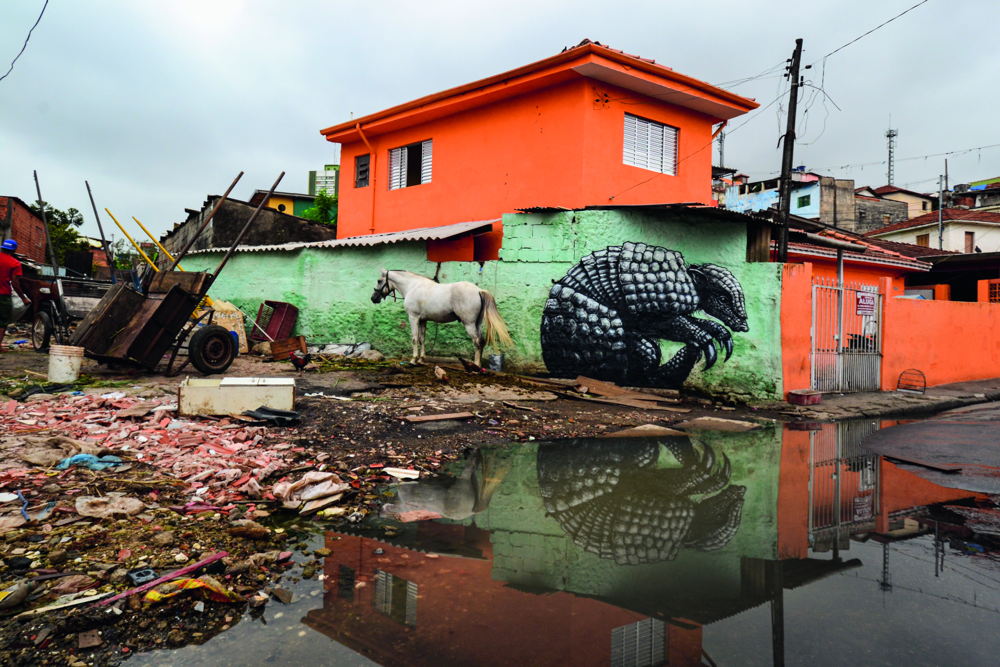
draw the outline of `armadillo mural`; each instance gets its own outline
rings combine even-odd
[[[730,270],[713,264],[686,265],[681,252],[637,242],[611,246],[585,256],[551,287],[541,321],[541,342],[544,361],[550,373],[560,377],[584,375],[623,384],[668,387],[680,387],[703,354],[707,370],[717,362],[716,341],[725,349],[727,361],[733,352],[732,332],[749,331],[742,287]],[[659,340],[677,341],[684,346],[662,366]],[[717,320],[693,317],[699,309]]]

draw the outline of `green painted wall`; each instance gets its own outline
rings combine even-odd
[[[734,334],[734,357],[702,373],[700,362],[687,383],[706,392],[746,401],[781,398],[780,330],[779,326],[780,264],[745,262],[746,232],[745,224],[710,221],[694,211],[666,214],[616,210],[567,212],[550,214],[512,214],[504,216],[504,240],[499,261],[484,264],[451,262],[441,265],[441,282],[469,280],[494,293],[517,345],[506,353],[507,362],[518,368],[541,367],[540,320],[549,289],[583,254],[631,240],[681,251],[689,264],[711,262],[728,267],[741,282],[746,297],[750,332]],[[407,355],[410,349],[409,329],[401,303],[390,301],[374,306],[369,299],[381,268],[409,270],[432,276],[436,265],[426,260],[424,243],[402,243],[371,248],[308,248],[290,252],[250,252],[234,256],[214,286],[211,295],[231,301],[253,314],[263,299],[289,301],[301,308],[297,332],[316,342],[369,342],[388,355]],[[428,324],[427,351],[430,356],[471,355],[471,343],[459,324]],[[187,270],[212,270],[219,259],[215,252],[184,258]],[[666,359],[680,346],[664,343]]]

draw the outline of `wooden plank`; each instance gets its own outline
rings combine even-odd
[[[579,376],[574,380],[579,390],[585,388],[582,393],[587,393],[610,398],[634,399],[638,400],[675,403],[680,400],[672,397],[668,398],[655,394],[624,388],[612,382],[602,381],[584,376]]]
[[[458,412],[456,413],[447,413],[427,415],[410,415],[402,417],[404,420],[415,423],[445,420],[454,420],[471,418],[475,416],[472,412]]]
[[[665,406],[652,401],[640,400],[632,398],[605,398],[586,396],[580,394],[564,392],[556,392],[565,397],[580,400],[649,410],[664,411],[679,413],[687,413],[691,411],[690,409]]]

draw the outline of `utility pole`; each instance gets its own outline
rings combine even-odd
[[[719,167],[724,168],[725,166],[725,157],[724,159],[725,151],[724,146],[726,133],[724,129],[720,130],[718,138],[719,150]]]
[[[943,250],[943,209],[944,177],[942,174],[939,178],[938,224],[938,246],[939,250]]]
[[[799,72],[803,40],[798,37],[790,62],[788,75],[791,82],[787,117],[786,132],[784,136],[781,177],[779,197],[780,235],[778,247],[778,262],[787,262],[789,217],[790,209],[791,187],[791,175],[793,163],[793,152],[794,148],[798,90],[801,85]]]

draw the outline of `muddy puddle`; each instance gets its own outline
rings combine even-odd
[[[869,421],[666,438],[590,439],[480,449],[455,463],[447,477],[400,484],[381,515],[362,524],[331,531],[315,523],[299,547],[299,561],[322,555],[321,571],[311,580],[292,567],[282,584],[293,596],[244,613],[230,628],[200,645],[133,656],[128,664],[546,665],[771,664],[993,664],[1000,647],[1000,572],[995,531],[969,514],[993,508],[984,494],[939,485],[867,451],[860,442],[882,424]]]

